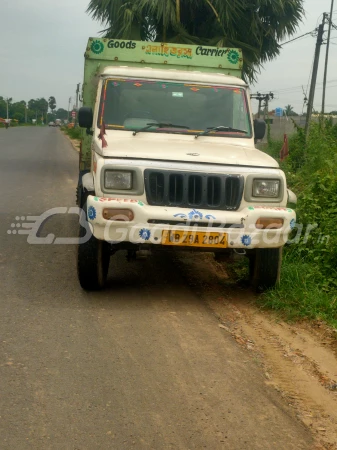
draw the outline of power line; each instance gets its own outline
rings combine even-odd
[[[298,86],[287,87],[289,88],[277,89],[271,89],[272,92],[275,92],[282,93],[286,91],[293,90],[302,90],[302,85],[296,85]],[[334,79],[327,81],[327,83],[333,83],[337,82],[337,79]],[[316,84],[320,85],[318,84],[323,84],[322,82],[320,82]]]
[[[281,47],[287,44],[295,41],[309,35],[314,35],[312,34],[318,31],[317,27],[315,30],[309,32],[295,38],[285,42],[286,43],[281,44]]]

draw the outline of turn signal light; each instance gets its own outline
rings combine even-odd
[[[128,222],[133,221],[134,217],[134,214],[132,210],[126,209],[112,209],[108,208],[110,209],[104,209],[103,212],[103,218],[106,220],[117,221],[124,222]]]
[[[284,223],[284,219],[280,218],[261,218],[257,220],[256,224],[256,228],[261,229],[278,229],[282,228]]]

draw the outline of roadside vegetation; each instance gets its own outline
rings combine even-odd
[[[61,128],[64,133],[68,135],[70,139],[75,140],[80,140],[81,138],[81,129],[79,126],[75,127],[72,127],[64,126]]]
[[[8,116],[11,121],[11,126],[22,125],[20,126],[26,125],[24,126],[34,125],[33,120],[39,125],[43,123],[47,123],[56,119],[67,120],[69,115],[68,111],[62,108],[56,109],[56,100],[54,96],[49,97],[49,99],[42,98],[32,99],[27,102],[23,100],[15,102],[10,98],[0,96],[0,118],[4,119],[7,118],[7,106],[8,108]]]
[[[31,126],[31,124],[19,124],[18,122],[14,121],[11,122],[11,127],[15,127],[24,125],[25,126]],[[5,128],[5,123],[4,123],[0,121],[0,129]]]
[[[284,162],[280,162],[281,168],[285,171],[290,189],[298,195],[298,203],[295,208],[297,213],[297,227],[284,251],[282,268],[281,283],[277,288],[267,292],[259,298],[259,302],[264,306],[284,312],[287,318],[305,318],[322,320],[337,328],[337,235],[336,231],[337,217],[337,125],[333,125],[331,120],[327,119],[318,124],[312,124],[308,140],[306,144],[303,130],[298,128],[296,133],[289,141],[290,155]],[[265,151],[278,160],[282,142],[270,142]]]

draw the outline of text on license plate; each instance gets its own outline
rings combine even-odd
[[[175,230],[173,231],[169,231],[165,230],[162,234],[162,245],[183,246],[205,247],[216,248],[227,248],[228,244],[227,234],[223,233],[219,233],[211,232],[207,233],[203,232],[197,232],[179,231]]]

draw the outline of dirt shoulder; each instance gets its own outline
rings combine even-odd
[[[271,312],[261,310],[257,307],[255,294],[250,289],[230,286],[226,264],[215,262],[211,255],[197,255],[186,253],[175,258],[188,282],[207,302],[219,320],[219,326],[225,333],[229,333],[238,344],[244,348],[264,371],[267,385],[273,386],[296,412],[298,416],[314,436],[318,448],[327,449],[337,449],[337,331],[328,327],[323,323],[287,323]]]
[[[71,139],[69,135],[63,131],[62,130],[63,135],[67,138],[74,149],[75,151],[80,152],[80,143],[81,141],[77,139]]]

